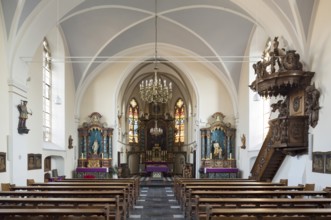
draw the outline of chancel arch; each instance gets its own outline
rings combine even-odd
[[[194,132],[192,126],[190,131],[189,124],[193,124],[193,118],[190,118],[188,112],[188,106],[196,106],[192,101],[197,99],[190,97],[196,95],[189,92],[194,86],[174,64],[161,60],[159,64],[158,77],[162,83],[172,84],[172,96],[166,103],[154,102],[149,103],[142,100],[140,93],[140,84],[149,82],[154,76],[153,68],[155,64],[149,63],[142,63],[133,70],[132,76],[125,86],[121,87],[127,92],[120,93],[124,95],[118,98],[118,106],[120,114],[118,127],[122,134],[122,139],[117,146],[121,146],[121,151],[124,157],[120,163],[127,163],[131,174],[136,174],[142,171],[135,168],[140,168],[153,164],[166,165],[169,173],[176,173],[180,174],[182,171],[182,166],[187,162],[188,148],[186,145],[190,140],[186,137],[188,132]],[[150,131],[156,127],[162,129],[162,134],[155,135]],[[137,137],[133,136],[134,131],[132,122],[137,119]],[[134,112],[134,106],[139,106],[139,111]],[[139,117],[134,119],[137,115]]]

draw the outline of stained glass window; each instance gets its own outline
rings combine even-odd
[[[50,49],[48,43],[46,39],[44,39],[43,42],[43,140],[47,142],[51,142],[52,118],[52,110],[51,112],[52,106],[52,71],[51,54]]]
[[[139,106],[134,98],[130,101],[128,116],[128,122],[129,130],[128,128],[129,143],[138,143],[138,124],[139,110]]]
[[[175,113],[175,124],[176,132],[175,139],[175,143],[184,143],[185,133],[185,114],[184,103],[182,99],[178,99],[178,100],[176,103],[174,111]]]

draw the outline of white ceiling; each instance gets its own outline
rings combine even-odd
[[[271,37],[285,35],[288,40],[298,47],[302,49],[308,37],[309,27],[312,18],[314,5],[318,3],[318,0],[158,0],[157,11],[159,16],[158,21],[158,44],[164,46],[168,45],[189,52],[204,62],[210,61],[221,72],[228,76],[234,87],[238,88],[243,59],[249,46],[252,34],[257,26],[263,30]],[[34,19],[49,19],[54,21],[50,30],[58,24],[61,30],[69,52],[69,58],[76,60],[85,62],[72,62],[76,87],[100,65],[100,61],[108,59],[130,49],[149,44],[154,47],[155,33],[155,7],[154,0],[49,0],[45,1],[37,0],[1,0],[2,11],[8,42],[14,37],[27,30]],[[53,10],[47,18],[47,14],[42,17],[38,16],[47,10]],[[152,49],[149,57],[153,57],[154,51]],[[56,8],[48,8],[56,3]],[[163,54],[161,48],[158,54]]]

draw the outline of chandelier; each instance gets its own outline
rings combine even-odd
[[[157,65],[157,12],[157,0],[155,0],[155,46],[154,67],[154,79],[146,80],[147,81],[142,81],[140,85],[140,93],[142,100],[147,102],[150,103],[155,102],[164,103],[168,102],[168,100],[172,98],[172,83],[170,82],[168,87],[166,80],[161,80],[157,75],[158,70]]]
[[[157,126],[157,120],[155,120],[155,125],[154,127],[150,129],[150,134],[154,136],[158,136],[163,134],[163,129]]]

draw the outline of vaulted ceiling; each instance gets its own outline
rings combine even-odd
[[[198,60],[210,63],[227,76],[236,89],[238,88],[242,64],[247,56],[246,51],[249,46],[252,34],[257,26],[263,30],[272,37],[282,35],[300,50],[304,50],[314,10],[314,6],[319,0],[203,0],[158,0],[157,4],[158,24],[158,44],[163,45],[170,45],[183,51],[187,51]],[[130,49],[149,44],[153,47],[155,39],[155,0],[49,0],[45,1],[37,0],[1,0],[2,16],[5,26],[9,52],[14,60],[16,47],[22,38],[27,34],[30,26],[35,25],[43,19],[48,25],[40,26],[40,31],[44,30],[48,31],[57,26],[60,28],[69,53],[66,59],[71,61],[73,69],[76,87],[104,61],[114,58],[121,59],[118,55]],[[154,51],[150,51],[149,58],[153,57]],[[166,55],[160,50],[159,54]]]

